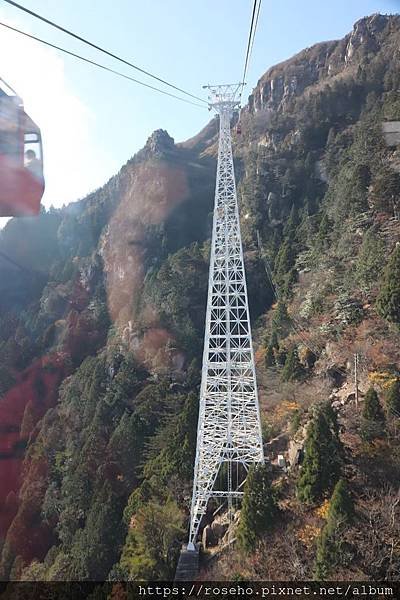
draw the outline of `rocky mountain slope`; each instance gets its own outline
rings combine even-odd
[[[65,208],[9,222],[0,237],[0,475],[3,483],[0,493],[1,578],[38,580],[171,578],[186,530],[193,464],[215,171],[217,120],[213,119],[194,139],[176,145],[166,131],[155,131],[145,146],[103,188]],[[400,17],[376,15],[360,20],[343,40],[319,44],[270,69],[259,81],[240,117],[243,134],[233,134],[245,255],[266,448],[279,509],[275,524],[244,559],[238,547],[227,555],[218,535],[212,543],[206,577],[305,578],[313,575],[327,517],[334,480],[306,503],[296,489],[307,471],[308,431],[317,407],[327,401],[338,411],[338,425],[328,425],[340,451],[340,469],[355,505],[355,517],[345,531],[346,549],[329,565],[331,578],[395,578],[399,571],[398,486],[400,464],[397,404],[386,399],[399,380],[400,292],[398,288],[400,225],[397,207],[400,197],[399,152],[385,146],[381,131],[382,121],[400,119]],[[383,416],[378,429],[371,429],[376,413],[366,413],[364,395],[374,385]],[[358,355],[359,401],[355,407],[354,355]],[[283,471],[276,463],[278,453],[286,457],[291,469]],[[301,471],[297,462],[303,449],[306,458]]]

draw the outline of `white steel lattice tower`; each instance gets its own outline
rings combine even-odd
[[[236,97],[241,85],[209,86],[212,94],[210,106],[219,114],[220,122],[218,159],[208,291],[197,442],[188,550],[193,550],[202,517],[205,513],[209,499],[213,496],[226,497],[231,508],[232,499],[242,496],[243,492],[238,478],[235,486],[233,474],[246,473],[251,464],[264,461],[257,389],[241,238],[231,142],[230,122],[234,110],[239,104]],[[226,489],[214,489],[222,465],[227,477]]]

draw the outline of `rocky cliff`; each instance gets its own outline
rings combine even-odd
[[[302,51],[290,59],[271,68],[262,76],[250,97],[246,110],[252,113],[262,110],[277,110],[284,111],[294,97],[301,96],[305,91],[316,92],[315,86],[319,83],[318,90],[338,79],[352,79],[355,70],[362,69],[372,57],[380,53],[391,41],[394,50],[396,35],[388,36],[388,19],[382,15],[377,14],[366,19],[362,19],[355,24],[352,32],[340,41],[324,42]],[[389,26],[394,28],[391,32],[395,34],[395,18]]]

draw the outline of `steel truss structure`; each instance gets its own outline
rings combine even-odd
[[[251,464],[264,461],[262,439],[248,303],[232,152],[230,123],[234,111],[239,105],[237,97],[242,84],[232,85],[206,86],[211,90],[210,107],[218,113],[220,121],[218,158],[206,318],[197,442],[188,550],[194,550],[201,520],[206,511],[209,499],[214,496],[226,497],[230,507],[234,498],[240,498],[243,494],[238,480],[235,487],[232,467],[246,473]],[[222,464],[227,477],[226,490],[214,489]]]

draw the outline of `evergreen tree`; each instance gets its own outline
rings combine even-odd
[[[278,349],[279,346],[278,337],[277,333],[275,328],[272,329],[269,345],[273,348]]]
[[[275,360],[277,365],[281,367],[284,367],[286,361],[287,355],[287,353],[285,349],[278,349],[274,354],[275,356]]]
[[[366,393],[362,415],[361,436],[364,440],[369,441],[375,438],[380,437],[384,434],[385,419],[383,411],[376,391],[371,387]]]
[[[374,182],[374,193],[373,191],[374,203],[376,209],[392,214],[393,204],[400,195],[400,175],[390,168],[386,167],[379,172]]]
[[[149,457],[144,468],[144,474],[149,479],[153,474],[161,478],[166,484],[173,474],[176,474],[180,480],[190,479],[193,472],[193,464],[195,453],[198,412],[198,399],[197,394],[191,392],[186,398],[182,407],[181,412],[170,419],[157,433],[149,443]]]
[[[337,425],[336,421],[332,421],[333,416],[329,414],[327,408],[323,407],[318,410],[308,426],[304,452],[304,459],[300,477],[297,484],[297,494],[300,501],[307,503],[312,503],[322,498],[326,492],[332,489],[340,474],[342,459],[342,448],[337,431]]]
[[[322,580],[326,579],[330,574],[333,568],[341,563],[343,552],[343,533],[344,529],[352,520],[354,516],[354,507],[352,499],[349,493],[346,481],[340,478],[334,489],[330,502],[327,518],[327,522],[320,535],[317,541],[317,551],[314,569],[314,574],[317,579]]]
[[[297,207],[293,203],[289,217],[284,227],[283,232],[284,236],[294,241],[296,233],[296,229],[299,223],[299,217]]]
[[[317,580],[322,581],[327,579],[337,559],[337,540],[335,539],[335,535],[328,531],[327,527],[324,527],[317,540],[317,550],[314,568],[314,576]]]
[[[300,378],[304,374],[304,370],[300,362],[297,351],[294,347],[288,352],[283,370],[281,375],[282,381],[292,381]]]
[[[271,478],[269,473],[265,464],[260,464],[250,468],[246,481],[239,525],[237,535],[239,546],[243,551],[252,551],[255,547],[259,536],[272,528],[279,513],[274,492],[271,486]]]
[[[385,269],[377,301],[377,311],[382,317],[393,323],[400,324],[400,245],[398,245],[391,256]]]
[[[277,332],[275,326],[273,326],[269,342],[266,347],[265,364],[268,368],[275,364],[275,355],[274,350],[277,350],[279,347],[278,337]]]
[[[386,408],[389,414],[391,414],[399,418],[400,416],[400,381],[397,377],[396,379],[391,385],[388,390],[386,394]]]
[[[329,243],[329,235],[332,230],[332,223],[325,212],[320,222],[319,229],[316,236],[316,245],[317,251],[327,247]]]
[[[131,524],[121,558],[120,566],[127,574],[130,580],[146,579],[169,580],[173,575],[174,569],[184,531],[182,527],[183,521],[183,515],[176,502],[170,500],[162,505],[152,501],[140,508],[135,516]]]
[[[339,441],[339,427],[337,415],[336,411],[333,409],[332,404],[328,401],[321,405],[320,409],[333,433],[334,437]],[[338,447],[340,455],[342,452],[342,447],[340,442]]]
[[[274,365],[275,361],[273,349],[273,347],[269,344],[266,349],[265,358],[265,363],[266,367],[270,367]]]
[[[272,321],[272,329],[271,340],[274,344],[274,348],[278,348],[278,340],[284,338],[289,333],[290,329],[290,320],[285,302],[281,300],[279,300],[273,314]]]
[[[356,277],[358,282],[364,289],[368,291],[374,286],[382,271],[382,264],[384,256],[385,246],[383,241],[376,232],[371,229],[366,232],[357,258],[356,267]]]
[[[288,274],[291,269],[294,265],[295,257],[295,253],[290,239],[286,239],[281,246],[277,256],[275,270],[276,276],[279,282],[282,282],[286,274]]]
[[[330,501],[327,519],[327,524],[329,528],[333,528],[340,523],[350,523],[354,517],[354,504],[345,479],[341,478],[336,484]]]
[[[379,400],[378,395],[376,391],[373,387],[370,387],[367,392],[365,396],[364,405],[362,415],[364,419],[372,421],[384,421],[384,414],[381,406]]]

